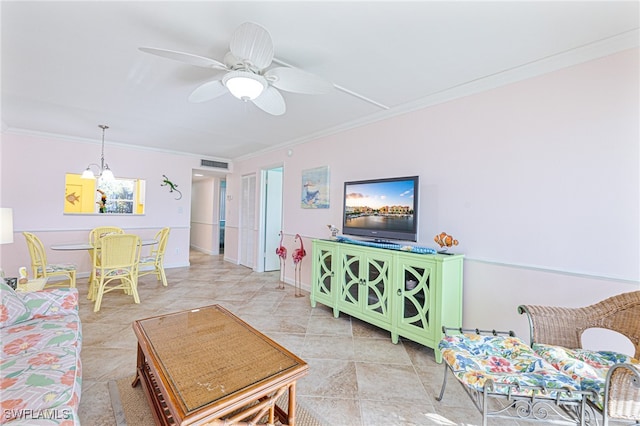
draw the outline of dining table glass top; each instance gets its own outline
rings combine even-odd
[[[82,250],[91,250],[95,247],[87,241],[86,242],[59,244],[52,245],[49,247],[53,250],[65,251]],[[141,245],[144,246],[153,245],[158,243],[158,241],[154,239],[145,239],[141,241]]]

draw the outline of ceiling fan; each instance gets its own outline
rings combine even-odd
[[[282,115],[286,110],[285,100],[279,90],[305,94],[323,94],[331,90],[333,85],[319,76],[291,67],[270,67],[274,61],[274,51],[272,39],[268,31],[257,23],[245,22],[234,31],[230,43],[230,50],[221,61],[188,53],[149,47],[139,47],[141,51],[197,66],[225,71],[221,77],[203,84],[196,88],[187,99],[192,102],[203,102],[216,98],[229,92],[235,97],[244,101],[251,101],[259,108],[272,115]]]

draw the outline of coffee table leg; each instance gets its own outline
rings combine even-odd
[[[275,424],[275,405],[276,407],[275,401],[274,401],[268,412],[268,424],[271,425]]]
[[[296,383],[295,381],[290,384],[289,388],[288,413],[288,426],[295,426],[295,419],[296,401],[295,403],[296,397]]]
[[[132,387],[136,387],[140,381],[140,376],[142,369],[144,365],[144,355],[139,344],[138,345],[137,363],[136,374],[134,380],[131,385]]]

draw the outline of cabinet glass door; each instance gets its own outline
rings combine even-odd
[[[361,255],[358,253],[346,253],[342,252],[342,272],[343,270],[342,280],[340,301],[343,305],[350,306],[357,310],[359,306],[359,295],[360,287],[363,283],[363,280],[360,275]]]
[[[333,250],[320,248],[317,251],[316,267],[318,268],[317,275],[317,292],[322,295],[331,296],[334,276],[333,267]]]
[[[366,263],[366,302],[364,308],[365,312],[381,315],[387,318],[389,303],[388,305],[390,286],[390,281],[389,277],[391,260],[386,257],[375,257],[377,258],[368,257]]]
[[[429,331],[431,327],[430,320],[432,297],[431,293],[432,287],[432,269],[423,266],[419,267],[409,264],[403,263],[401,271],[401,284],[403,288],[398,290],[398,295],[403,294],[400,305],[401,313],[399,326]]]

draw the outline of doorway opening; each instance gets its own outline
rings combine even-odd
[[[262,222],[261,244],[262,262],[258,267],[261,272],[275,271],[280,270],[280,257],[276,254],[276,249],[280,244],[280,233],[282,230],[283,206],[283,166],[277,166],[262,171],[262,192],[263,196],[261,202],[262,207],[261,224]]]
[[[219,253],[224,255],[224,247],[225,229],[226,217],[225,213],[226,209],[226,180],[221,180],[219,186]]]

